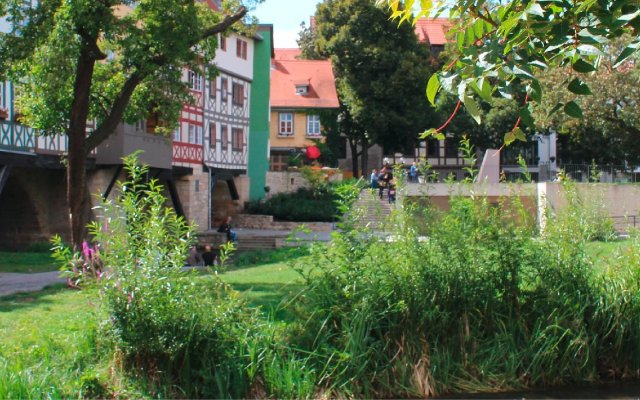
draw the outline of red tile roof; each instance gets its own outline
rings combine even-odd
[[[278,54],[283,54],[276,48],[276,58],[274,62],[274,68],[271,72],[271,82],[270,103],[273,108],[338,108],[339,104],[335,84],[335,79],[330,60],[322,60],[277,59]],[[302,82],[309,82],[308,94],[302,95],[296,95],[296,85]]]
[[[275,49],[275,57],[273,57],[277,60],[293,60],[298,59],[301,54],[301,50],[298,48],[282,48],[278,49]]]
[[[431,45],[435,45],[444,46],[447,41],[446,34],[451,27],[451,22],[446,18],[440,18],[430,19],[422,17],[418,20],[415,26],[415,32],[419,41],[423,43],[427,43]]]

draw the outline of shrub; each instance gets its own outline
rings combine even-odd
[[[306,288],[299,305],[300,324],[290,333],[294,346],[309,354],[310,362],[318,373],[317,379],[339,395],[366,397],[432,396],[453,391],[503,390],[599,379],[606,371],[616,377],[637,375],[640,332],[640,302],[635,294],[640,284],[637,254],[629,253],[629,266],[619,266],[625,273],[603,275],[594,270],[585,252],[586,239],[581,226],[562,218],[548,221],[548,229],[543,237],[523,205],[516,199],[494,206],[481,197],[468,198],[452,197],[450,210],[440,216],[439,223],[430,228],[428,240],[417,237],[418,229],[401,209],[394,217],[396,230],[388,241],[347,228],[357,224],[343,224],[346,230],[338,234],[328,248],[301,260],[302,266],[312,271],[306,275]]]
[[[144,371],[149,381],[176,388],[178,394],[190,397],[241,397],[248,389],[244,357],[247,340],[254,332],[255,320],[253,314],[246,312],[231,290],[216,277],[205,283],[195,284],[193,275],[182,271],[188,250],[193,242],[193,228],[166,206],[161,187],[153,180],[146,182],[147,168],[135,165],[135,156],[126,159],[126,170],[131,178],[126,182],[118,184],[119,194],[116,200],[104,202],[99,208],[99,221],[91,225],[90,230],[99,245],[107,275],[103,278],[102,295],[108,318],[104,325],[116,348],[131,371]]]
[[[288,221],[309,222],[331,222],[335,220],[337,215],[337,211],[335,203],[336,197],[332,192],[327,190],[315,191],[313,189],[301,188],[293,193],[280,193],[273,196],[265,201],[253,201],[248,203],[247,208],[247,212],[254,214],[260,214],[273,215],[276,219]]]

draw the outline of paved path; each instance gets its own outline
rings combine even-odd
[[[54,270],[53,272],[35,273],[30,274],[16,273],[0,273],[0,297],[20,292],[28,292],[41,290],[45,287],[57,283],[66,283],[65,279],[58,278],[59,272]]]

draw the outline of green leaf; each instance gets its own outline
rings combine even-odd
[[[583,116],[582,110],[580,106],[576,103],[574,101],[570,101],[564,105],[564,112],[569,116],[573,118],[582,118]]]
[[[634,42],[623,49],[623,50],[616,60],[613,66],[614,69],[619,67],[622,64],[632,55],[637,51],[640,46],[640,42]]]
[[[504,141],[505,145],[509,146],[512,143],[517,139],[514,131],[509,131],[511,132],[506,133],[504,139]]]
[[[581,54],[586,55],[603,55],[603,52],[595,46],[587,44],[583,44],[578,46],[578,50]]]
[[[476,39],[473,27],[469,27],[465,30],[466,36],[466,40],[465,45],[467,46],[471,46],[475,43],[475,39]]]
[[[540,4],[536,3],[532,3],[528,10],[527,9],[527,13],[538,16],[543,17],[544,17],[544,11]]]
[[[526,106],[519,110],[519,115],[522,121],[526,126],[530,127],[534,127],[535,123],[530,111],[528,107]]]
[[[484,32],[484,24],[485,26],[484,20],[480,19],[477,19],[474,24],[473,29],[474,27],[474,33],[477,38],[481,38],[483,36]]]
[[[456,42],[457,46],[459,49],[463,49],[465,46],[464,47],[465,36],[465,32],[463,31],[459,31],[456,36]]]
[[[564,104],[565,103],[559,102],[551,109],[547,115],[547,117],[549,117],[555,113],[562,108],[563,108]]]
[[[634,12],[629,14],[622,15],[622,16],[618,18],[618,21],[627,22],[632,20],[639,16],[640,16],[640,9],[639,9]]]
[[[433,128],[426,130],[418,136],[421,140],[425,140],[429,138],[434,138],[438,140],[444,140],[445,137],[444,134],[438,132],[436,128]]]
[[[475,92],[485,101],[490,103],[492,99],[492,89],[490,84],[486,81],[484,77],[481,77],[476,80],[478,81],[473,82],[472,86]]]
[[[435,74],[432,74],[428,82],[427,88],[426,92],[427,98],[431,104],[435,106],[435,98],[438,91],[440,87],[440,83],[438,74],[433,73]]]
[[[577,59],[572,65],[572,68],[576,71],[582,73],[586,73],[595,71],[596,69],[593,65],[581,59]]]
[[[525,133],[518,127],[514,130],[515,139],[525,142],[527,141]]]
[[[540,103],[542,99],[542,89],[540,84],[538,80],[536,79],[532,79],[530,83],[530,90],[529,92],[530,96],[535,102]]]
[[[476,122],[477,124],[481,124],[481,113],[479,108],[473,97],[469,96],[465,96],[462,100],[463,104],[464,104],[467,111]]]
[[[591,95],[592,93],[588,85],[584,82],[578,78],[574,78],[569,84],[567,88],[571,92],[580,95]]]

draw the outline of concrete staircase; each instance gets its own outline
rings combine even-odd
[[[273,249],[281,247],[282,236],[278,235],[243,235],[240,233],[238,237],[237,250],[240,251],[248,250],[265,249]]]
[[[384,226],[392,212],[395,206],[394,204],[389,204],[385,193],[382,200],[378,197],[378,191],[372,191],[369,189],[364,189],[360,194],[359,198],[352,206],[352,211],[357,217],[357,226],[363,228],[367,227],[373,230],[384,230]]]

